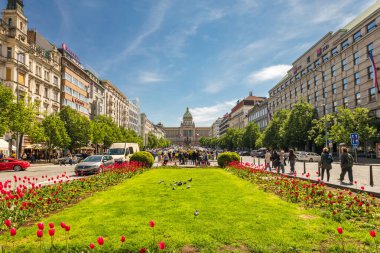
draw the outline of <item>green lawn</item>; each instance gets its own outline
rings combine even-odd
[[[220,169],[154,169],[137,176],[104,192],[100,192],[72,207],[66,209],[43,220],[46,228],[49,222],[55,222],[57,231],[55,241],[60,248],[65,250],[64,231],[58,226],[61,221],[71,225],[70,240],[71,252],[87,251],[89,243],[96,242],[97,236],[103,236],[106,241],[102,252],[118,252],[120,245],[120,237],[123,233],[126,237],[125,249],[129,252],[135,252],[152,242],[152,230],[147,223],[153,219],[156,223],[155,231],[157,241],[163,241],[167,244],[166,252],[340,252],[340,245],[336,231],[337,226],[341,226],[345,229],[344,236],[346,252],[368,252],[364,245],[371,241],[367,231],[359,229],[352,223],[339,224],[331,220],[320,217],[316,210],[305,210],[298,205],[285,202],[273,194],[261,191],[254,185]],[[36,236],[37,226],[19,228],[16,238],[16,252],[30,252],[32,247],[38,252],[39,244]],[[168,183],[190,178],[194,181],[174,190]],[[45,232],[44,243],[47,250],[50,242],[49,236]],[[195,209],[199,210],[200,215],[194,218]],[[185,189],[190,183],[191,189]],[[158,184],[161,179],[164,183]]]

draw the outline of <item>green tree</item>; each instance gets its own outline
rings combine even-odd
[[[66,148],[71,144],[71,140],[68,134],[63,121],[62,121],[58,115],[52,114],[45,117],[42,122],[42,128],[44,132],[44,136],[46,136],[49,158],[51,157],[51,151],[55,148],[62,148],[62,149]]]
[[[313,119],[317,119],[317,114],[315,109],[308,103],[301,101],[301,102],[294,104],[289,116],[285,122],[284,129],[283,127],[284,133],[284,140],[287,146],[300,148],[303,149],[307,143],[308,139],[307,138],[308,132],[311,128]]]
[[[81,147],[88,146],[91,140],[92,134],[92,129],[90,124],[90,120],[85,116],[81,114],[77,111],[67,106],[64,106],[59,113],[59,117],[63,122],[68,135],[71,141],[68,147],[71,151]]]
[[[268,148],[278,148],[282,147],[285,148],[286,146],[283,136],[285,123],[287,120],[289,116],[290,112],[289,110],[280,110],[276,112],[266,128],[263,133],[263,145]]]
[[[158,146],[158,139],[153,133],[149,132],[148,135],[148,148],[157,148]]]
[[[142,137],[138,136],[136,132],[133,130],[132,129],[120,128],[120,130],[123,142],[136,143],[138,144],[141,149],[143,146],[143,141]],[[157,142],[158,144],[158,139]]]
[[[0,132],[0,136],[4,135],[7,131],[9,131],[10,120],[11,112],[13,105],[14,96],[11,89],[10,89],[6,87],[1,83],[0,84]]]
[[[9,119],[9,129],[13,134],[12,138],[17,140],[17,134],[18,136],[18,143],[16,143],[17,147],[18,147],[17,151],[18,151],[17,157],[20,157],[20,151],[22,146],[23,140],[24,135],[28,135],[32,134],[33,130],[33,126],[37,125],[37,108],[40,104],[31,102],[28,98],[21,98],[17,103],[13,103],[11,107],[10,112],[11,117]]]
[[[248,125],[244,130],[244,132],[242,138],[242,146],[245,148],[250,150],[255,148],[257,139],[258,139],[260,135],[260,131],[258,126],[256,123],[250,122]]]
[[[332,114],[328,114],[318,119],[313,119],[311,128],[308,132],[308,138],[309,140],[314,142],[317,147],[321,147],[325,146],[325,127],[328,134],[328,139],[331,139],[331,129],[334,124],[335,118],[336,117]]]
[[[242,147],[242,142],[244,131],[244,129],[242,129],[229,128],[226,132],[222,137],[222,139],[221,143],[223,146],[223,148],[227,148],[229,150],[235,150]]]

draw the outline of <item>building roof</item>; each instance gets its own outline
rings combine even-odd
[[[183,118],[192,118],[192,114],[190,112],[188,106],[186,110],[186,111],[183,116]]]
[[[365,19],[374,12],[378,9],[380,8],[380,0],[377,0],[376,2],[367,9],[360,14],[356,17],[344,27],[341,29],[348,31],[352,29]]]

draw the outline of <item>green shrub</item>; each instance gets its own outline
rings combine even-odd
[[[146,151],[140,151],[135,153],[131,156],[130,161],[134,161],[143,163],[144,165],[145,163],[145,167],[149,168],[153,166],[154,160],[154,158],[151,153],[150,153]]]
[[[217,161],[219,166],[223,168],[229,164],[230,162],[237,161],[239,162],[240,160],[240,156],[235,152],[224,152],[219,155]]]

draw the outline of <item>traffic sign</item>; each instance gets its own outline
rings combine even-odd
[[[357,149],[358,148],[358,144],[352,144],[353,149]]]
[[[359,144],[359,135],[356,133],[352,133],[350,134],[351,144],[353,146],[358,146]]]

